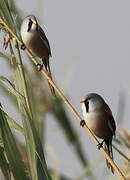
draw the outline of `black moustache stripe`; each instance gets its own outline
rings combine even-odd
[[[28,27],[27,32],[29,32],[32,26],[33,22],[30,20],[28,24]]]
[[[89,102],[87,101],[85,101],[86,112],[89,112]]]
[[[38,24],[36,24],[36,30],[38,33]]]

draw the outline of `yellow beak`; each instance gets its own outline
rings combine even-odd
[[[31,21],[34,23],[32,24],[37,24],[37,22],[35,21]]]
[[[81,102],[79,103],[84,103],[86,101],[83,99],[79,101]]]

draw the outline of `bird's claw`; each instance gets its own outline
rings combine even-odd
[[[23,50],[27,49],[26,48],[26,47],[23,43],[21,46],[22,51]]]
[[[40,71],[43,69],[43,64],[39,64],[39,63],[36,65],[39,72]]]
[[[98,147],[99,151],[101,147],[102,149],[104,141],[103,141],[95,146],[97,146]]]
[[[80,122],[80,126],[84,127],[86,123],[85,120],[81,120]]]

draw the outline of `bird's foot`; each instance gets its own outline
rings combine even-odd
[[[80,126],[84,127],[86,123],[85,120],[81,120],[80,122]]]
[[[103,146],[104,140],[102,142],[96,145],[100,151],[100,148],[104,147]]]
[[[37,66],[37,70],[40,71],[43,69],[43,64],[38,63],[36,66]]]
[[[21,46],[22,51],[23,50],[27,49],[26,48],[26,47],[23,43]]]

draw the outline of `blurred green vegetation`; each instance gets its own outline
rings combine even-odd
[[[0,117],[1,123],[1,137],[2,147],[0,148],[1,154],[0,159],[0,163],[1,169],[5,179],[35,179],[40,180],[45,179],[52,179],[55,169],[49,170],[46,163],[44,154],[45,150],[45,146],[46,140],[44,136],[45,134],[45,127],[46,129],[44,118],[47,113],[51,113],[54,118],[57,122],[62,130],[68,142],[74,146],[75,152],[80,162],[84,166],[88,166],[88,161],[84,154],[80,141],[76,133],[75,129],[72,125],[63,105],[62,101],[58,98],[54,98],[48,91],[49,91],[47,84],[40,74],[32,64],[28,67],[24,66],[23,62],[21,57],[20,48],[15,40],[7,41],[13,37],[1,26],[3,32],[4,42],[2,42],[7,49],[5,52],[4,48],[0,53],[0,57],[8,62],[8,64],[13,75],[12,74],[13,84],[10,79],[5,78],[7,77],[0,76],[0,87],[9,101],[14,105],[16,109],[19,113],[22,119],[22,128],[19,124],[18,121],[14,120],[11,116],[7,114],[1,105]],[[0,0],[0,15],[8,25],[13,31],[13,32],[19,36],[19,30],[21,22],[21,17],[17,9],[13,0]],[[12,134],[13,128],[21,133],[25,140],[25,144],[21,144],[19,140]],[[61,175],[57,178],[62,179],[67,179]]]

